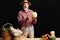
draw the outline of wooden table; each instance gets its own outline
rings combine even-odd
[[[40,38],[25,38],[27,39],[23,39],[26,40],[40,40]],[[56,38],[56,40],[60,40],[60,38]],[[0,38],[0,40],[2,40],[2,38]]]

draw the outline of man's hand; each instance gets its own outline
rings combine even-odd
[[[26,19],[27,22],[30,22],[31,21],[31,17],[28,16]]]
[[[25,29],[26,28],[22,26],[21,31],[24,31]]]
[[[35,19],[32,21],[34,25],[35,24],[37,23],[37,19]]]

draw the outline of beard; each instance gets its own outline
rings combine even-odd
[[[27,5],[26,7],[25,5],[23,8],[24,11],[27,11],[28,9]]]
[[[27,12],[28,8],[23,8],[25,12],[26,10]]]

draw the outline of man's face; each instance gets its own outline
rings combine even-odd
[[[29,5],[28,3],[24,3],[23,8],[26,12],[27,9],[28,11]]]

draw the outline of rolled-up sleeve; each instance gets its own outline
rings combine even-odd
[[[23,20],[21,13],[22,12],[19,12],[17,18],[19,23],[20,22]]]

